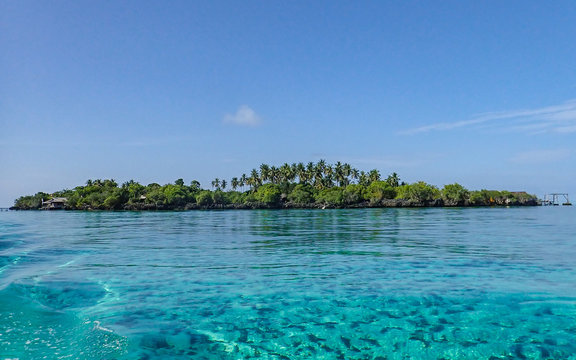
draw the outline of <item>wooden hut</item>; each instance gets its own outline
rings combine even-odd
[[[51,210],[53,210],[64,209],[67,199],[63,197],[56,197],[47,201],[42,201],[42,209]]]

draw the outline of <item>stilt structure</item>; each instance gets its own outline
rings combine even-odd
[[[572,205],[569,200],[568,194],[566,193],[551,193],[545,195],[544,200],[542,200],[542,205],[545,206],[557,206],[561,205],[566,206],[570,206]],[[564,201],[562,202],[561,198],[562,199],[563,197]]]

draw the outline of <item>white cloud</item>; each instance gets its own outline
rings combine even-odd
[[[517,154],[510,159],[510,161],[515,163],[530,164],[537,164],[549,162],[554,162],[564,160],[570,156],[570,151],[566,149],[553,149],[551,150],[535,150],[523,152]]]
[[[246,105],[240,106],[235,114],[226,114],[223,120],[225,123],[229,123],[242,126],[257,126],[262,122],[260,116],[252,109]]]
[[[576,99],[572,99],[562,104],[535,109],[519,110],[486,113],[478,115],[468,120],[453,122],[436,123],[406,130],[400,133],[408,135],[433,131],[444,131],[458,128],[477,127],[482,124],[485,126],[489,125],[506,131],[535,134],[548,133],[571,133],[576,132]]]

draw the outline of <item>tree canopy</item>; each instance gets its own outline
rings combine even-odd
[[[422,181],[409,184],[402,181],[395,171],[383,179],[378,169],[366,171],[359,170],[346,163],[328,164],[324,159],[316,162],[285,164],[278,166],[263,164],[244,174],[227,179],[215,178],[211,183],[211,189],[204,189],[198,181],[193,180],[187,186],[185,180],[180,178],[169,184],[162,185],[155,183],[144,185],[132,180],[119,185],[114,179],[91,179],[81,186],[52,193],[39,192],[34,195],[23,196],[15,200],[14,209],[40,209],[46,201],[56,198],[66,198],[65,208],[76,210],[171,210],[206,208],[215,208],[346,207],[409,206],[480,206],[536,204],[536,197],[522,192],[488,190],[472,191],[457,183],[444,185],[442,189]]]

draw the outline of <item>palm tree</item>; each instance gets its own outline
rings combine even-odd
[[[295,168],[295,164],[292,166],[287,163],[285,163],[280,167],[279,172],[279,179],[281,183],[290,182],[294,181],[294,176],[295,172],[292,170]]]
[[[386,181],[390,186],[394,187],[398,187],[400,183],[400,179],[397,173],[393,172],[392,174],[387,177]]]
[[[231,186],[234,191],[236,190],[239,185],[239,182],[237,177],[233,177],[231,180]]]
[[[271,166],[269,170],[269,180],[274,184],[278,184],[280,174],[279,169],[274,166]]]
[[[239,185],[242,189],[242,191],[244,191],[244,187],[247,183],[247,179],[248,179],[246,175],[247,174],[242,174],[242,176],[241,176]]]
[[[323,174],[324,175],[323,179],[323,183],[324,187],[331,187],[334,185],[333,181],[333,177],[334,171],[331,165],[327,164],[324,169]]]
[[[347,186],[350,182],[349,177],[351,176],[352,172],[352,168],[350,164],[346,163],[345,162],[342,166],[342,170],[344,178],[345,186]]]
[[[249,185],[250,185],[252,190],[254,190],[259,186],[262,184],[262,180],[257,170],[256,169],[252,169],[251,174],[249,179],[250,181]]]
[[[291,178],[290,182],[293,183],[294,183],[298,174],[298,165],[297,163],[293,163],[290,165],[291,171]]]
[[[255,179],[251,176],[247,178],[245,184],[249,186],[250,190],[255,186]]]
[[[299,182],[305,184],[307,183],[309,178],[308,173],[306,169],[306,166],[301,162],[297,164],[296,169],[296,175],[298,176],[299,180]]]
[[[352,168],[350,173],[352,178],[355,180],[359,180],[360,176],[360,173],[358,169],[354,168]]]
[[[347,185],[345,183],[347,179],[344,174],[344,169],[341,163],[341,162],[338,161],[334,166],[333,174],[338,186],[343,186]]]
[[[369,172],[368,177],[370,181],[371,182],[375,182],[380,180],[381,176],[378,170],[374,169]]]
[[[224,190],[226,188],[227,184],[226,180],[224,178],[221,182],[221,188]]]
[[[316,165],[316,168],[320,170],[319,171],[323,173],[325,168],[326,168],[326,161],[323,159],[320,159]]]
[[[314,168],[313,173],[313,184],[315,188],[322,189],[323,187],[323,182],[324,176],[325,162],[324,160],[320,160],[316,165]]]
[[[120,186],[124,189],[126,189],[135,184],[137,183],[132,179],[130,180],[125,182]]]
[[[360,171],[360,173],[358,177],[358,183],[361,185],[365,186],[369,185],[370,182],[368,177],[367,175],[364,171]]]
[[[306,166],[306,171],[309,182],[311,180],[313,180],[314,176],[315,168],[315,164],[312,162],[308,162]]]
[[[211,183],[213,188],[219,189],[220,187],[220,182],[219,178],[215,178]]]
[[[264,182],[270,180],[270,175],[271,177],[270,170],[271,170],[268,164],[261,164],[260,167],[260,174],[261,182]]]

